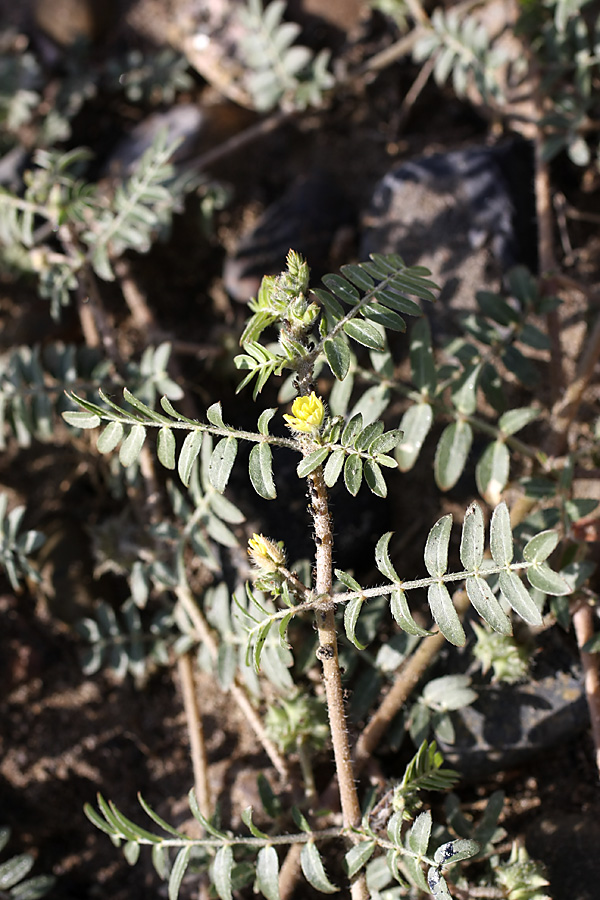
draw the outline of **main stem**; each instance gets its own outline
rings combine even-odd
[[[327,487],[324,480],[322,468],[318,467],[309,477],[312,501],[311,508],[315,530],[316,554],[316,594],[323,598],[321,607],[316,610],[316,620],[319,642],[317,653],[322,665],[329,719],[340,797],[344,827],[348,829],[359,826],[361,822],[361,811],[356,788],[345,713],[333,604],[330,599],[332,588],[332,560],[333,538],[328,505]],[[364,876],[362,872],[352,883],[352,900],[368,900],[369,895]]]

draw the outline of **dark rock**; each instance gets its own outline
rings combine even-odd
[[[508,269],[519,263],[533,265],[534,227],[535,210],[532,191],[533,176],[530,146],[524,142],[516,141],[503,147],[470,149],[435,155],[405,163],[388,173],[376,186],[370,208],[364,220],[365,229],[360,250],[360,259],[366,259],[370,253],[399,253],[408,265],[423,265],[429,268],[441,291],[435,316],[437,320],[441,310],[452,309],[451,319],[458,313],[475,310],[475,293],[479,290],[498,290]]]

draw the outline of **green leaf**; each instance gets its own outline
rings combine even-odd
[[[176,444],[175,437],[171,428],[164,427],[159,430],[157,438],[157,455],[159,460],[164,467],[171,470],[175,469],[175,458]]]
[[[386,532],[379,540],[376,546],[375,555],[376,566],[382,574],[392,582],[400,583],[401,580],[397,574],[395,569],[389,557],[388,548],[389,542],[394,532]]]
[[[430,867],[428,870],[427,879],[428,888],[434,900],[452,900],[446,881],[439,868]]]
[[[513,549],[513,540],[509,513],[506,503],[502,502],[494,510],[490,526],[490,548],[492,557],[495,563],[500,566],[507,566],[512,562],[514,550]]]
[[[225,427],[222,415],[222,407],[220,402],[216,402],[209,407],[206,412],[206,419],[213,425],[221,428]]]
[[[394,310],[399,312],[418,317],[422,317],[422,311],[420,306],[416,303],[408,298],[404,294],[397,292],[393,287],[381,290],[376,290],[374,295],[381,304]]]
[[[526,574],[530,585],[546,594],[557,596],[563,596],[571,593],[571,589],[563,578],[557,573],[552,570],[544,563],[539,563],[527,569]]]
[[[431,834],[432,822],[431,812],[428,809],[426,812],[420,813],[407,835],[407,847],[420,856],[426,855]]]
[[[13,857],[0,865],[0,890],[4,891],[11,888],[25,877],[31,869],[34,863],[33,857],[29,854],[25,853]]]
[[[403,432],[399,429],[395,429],[384,433],[374,439],[367,448],[369,453],[373,455],[381,454],[385,454],[392,450],[403,439]]]
[[[429,324],[425,316],[412,325],[411,335],[410,356],[412,379],[418,390],[431,397],[435,392],[436,386],[436,376]]]
[[[466,581],[467,594],[472,605],[482,618],[498,633],[508,635],[512,634],[512,626],[510,618],[504,611],[501,605],[494,595],[489,585],[482,577],[477,575],[468,577]]]
[[[363,320],[352,319],[343,325],[344,332],[352,339],[358,343],[370,349],[382,351],[385,349],[385,343],[379,330],[372,324]]]
[[[262,893],[266,900],[280,900],[279,883],[279,865],[277,853],[275,849],[272,845],[268,845],[260,849],[257,857],[256,874],[256,888],[258,892]]]
[[[350,349],[346,340],[342,335],[338,334],[334,338],[325,340],[323,347],[327,361],[333,374],[338,381],[343,381],[348,373],[351,361],[351,354]]]
[[[414,465],[419,455],[426,437],[431,427],[433,420],[432,407],[426,403],[420,403],[409,407],[404,414],[400,423],[400,429],[403,434],[402,440],[396,449],[395,454],[401,472],[409,471]]]
[[[429,586],[428,593],[428,600],[433,617],[443,635],[448,641],[457,646],[463,646],[466,640],[465,633],[447,588],[443,583],[437,582]]]
[[[354,441],[363,428],[363,418],[361,413],[357,413],[351,417],[344,427],[341,437],[341,443],[345,446],[354,446]]]
[[[482,455],[476,467],[476,481],[478,490],[482,497],[492,504],[498,502],[509,478],[510,454],[504,442],[500,441],[491,442]]]
[[[510,410],[503,414],[498,421],[498,426],[501,432],[507,436],[513,435],[530,423],[539,418],[540,411],[532,407],[524,407]]]
[[[355,305],[360,299],[360,295],[356,288],[351,283],[341,276],[333,274],[327,274],[322,279],[323,283],[339,298],[350,305]]]
[[[387,486],[380,468],[377,462],[368,459],[364,461],[364,476],[368,486],[372,493],[382,498],[387,497]]]
[[[425,548],[424,557],[425,565],[429,574],[434,577],[440,577],[447,571],[448,559],[448,549],[452,524],[452,514],[447,514],[435,523],[429,533]]]
[[[315,470],[319,466],[320,466],[327,457],[329,453],[329,447],[322,447],[313,451],[302,459],[297,466],[297,475],[301,478],[305,477]]]
[[[178,472],[182,482],[187,487],[189,484],[193,467],[201,448],[203,437],[203,431],[196,429],[188,433],[183,443],[178,462]]]
[[[358,287],[364,290],[370,290],[373,286],[374,283],[371,277],[358,265],[349,264],[341,266],[341,271],[344,276],[351,281]]]
[[[529,624],[537,626],[542,625],[543,621],[540,611],[520,579],[514,571],[502,571],[499,575],[499,585],[503,596],[516,613]]]
[[[324,868],[319,851],[313,841],[309,841],[303,847],[301,853],[301,865],[302,871],[308,883],[318,891],[322,893],[334,893],[338,892],[339,888],[331,883],[326,874]]]
[[[344,481],[347,489],[352,496],[356,496],[360,488],[362,480],[362,461],[359,455],[353,453],[348,456],[344,465]]]
[[[137,459],[145,441],[146,434],[146,430],[144,426],[140,424],[135,424],[121,445],[119,453],[119,462],[125,467],[132,465]]]
[[[269,429],[268,427],[271,420],[277,411],[275,408],[266,408],[260,415],[257,424],[258,432],[264,435],[269,435]]]
[[[211,483],[219,493],[223,493],[226,487],[237,455],[238,443],[236,438],[232,437],[228,437],[222,439],[218,442],[211,455],[208,470],[208,476]]]
[[[249,474],[251,482],[257,494],[265,499],[275,499],[277,495],[276,489],[273,478],[272,467],[272,452],[269,444],[262,442],[255,445],[250,452],[249,461]]]
[[[406,323],[404,319],[393,310],[387,309],[383,306],[378,304],[369,304],[362,307],[362,311],[365,318],[374,322],[386,329],[403,333],[406,331]]]
[[[339,321],[344,318],[345,312],[341,305],[332,294],[327,291],[320,289],[316,289],[312,292],[320,301],[324,308],[328,331]]]
[[[434,468],[436,483],[441,490],[449,490],[457,483],[464,469],[471,448],[473,436],[471,427],[467,422],[457,421],[447,426],[442,433],[436,449]]]
[[[453,404],[458,411],[465,415],[471,415],[475,412],[477,405],[477,387],[479,375],[483,364],[479,362],[467,366],[462,374],[452,387],[451,395]]]
[[[525,356],[515,346],[509,346],[503,353],[501,358],[504,364],[509,371],[514,374],[521,383],[529,387],[538,385],[540,379],[540,375],[537,368],[529,358]]]
[[[68,410],[63,412],[62,415],[63,419],[70,425],[77,428],[86,429],[91,429],[96,427],[101,424],[101,418],[97,414],[84,411],[72,411]]]
[[[181,884],[189,863],[192,848],[189,846],[185,846],[178,853],[172,868],[169,879],[168,890],[168,900],[177,900]]]
[[[376,846],[375,841],[362,841],[349,849],[345,855],[345,866],[348,877],[352,879],[369,860],[373,854]]]
[[[433,633],[420,627],[413,618],[410,612],[405,592],[399,588],[392,591],[390,597],[390,608],[392,616],[401,629],[409,634],[424,637],[431,635]]]
[[[232,900],[232,892],[231,875],[234,864],[233,852],[230,845],[225,845],[218,850],[214,860],[212,871],[214,885],[220,900]]]
[[[355,630],[362,607],[365,601],[365,597],[359,596],[350,600],[346,606],[344,614],[344,626],[347,637],[358,650],[364,650],[366,646],[360,643],[356,637]]]
[[[447,866],[462,860],[470,858],[477,854],[480,850],[480,846],[476,841],[465,839],[457,839],[444,844],[437,848],[434,855],[434,861],[441,866]]]
[[[97,448],[100,453],[105,454],[110,452],[115,449],[122,439],[124,434],[124,428],[122,423],[113,421],[108,423],[105,429],[99,436],[97,442]]]
[[[557,532],[553,530],[547,530],[539,533],[529,540],[523,550],[523,557],[525,561],[535,563],[540,563],[546,560],[552,554],[558,543],[559,537]]]
[[[463,566],[470,571],[475,571],[480,567],[483,560],[485,537],[483,515],[481,509],[477,503],[473,502],[465,513],[461,538],[460,557]]]
[[[337,481],[342,470],[346,455],[343,449],[338,449],[331,454],[324,468],[324,479],[327,486],[331,488]]]

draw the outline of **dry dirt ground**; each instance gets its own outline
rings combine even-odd
[[[137,790],[169,822],[187,818],[185,799],[192,781],[184,714],[178,684],[165,670],[158,671],[140,691],[128,680],[118,685],[104,672],[87,679],[81,671],[72,622],[100,596],[118,602],[121,589],[115,577],[91,582],[90,528],[108,514],[111,505],[92,476],[84,448],[69,444],[60,426],[54,441],[21,451],[11,445],[0,461],[0,485],[17,501],[29,504],[27,524],[48,533],[50,547],[44,559],[45,575],[56,595],[49,601],[27,587],[17,596],[0,580],[0,824],[13,828],[12,852],[30,849],[37,854],[36,873],[53,872],[59,879],[50,897],[66,900],[120,900],[167,896],[145,853],[134,868],[87,821],[81,809],[99,791],[115,800],[126,814],[142,822],[135,798]],[[227,297],[220,281],[225,252],[298,175],[319,168],[333,170],[356,211],[364,210],[376,181],[397,161],[436,151],[486,144],[490,127],[471,107],[430,84],[399,131],[396,111],[417,70],[405,61],[385,71],[362,91],[341,96],[328,114],[301,117],[219,163],[210,173],[229,186],[231,199],[207,237],[198,227],[197,210],[189,205],[175,223],[170,241],[130,261],[132,272],[162,328],[182,342],[194,343],[208,352],[181,358],[186,384],[205,406],[219,396],[243,417],[245,408],[233,396],[235,374],[225,360],[229,337],[239,333],[244,311]],[[586,729],[518,768],[501,772],[458,790],[475,808],[500,785],[508,795],[502,824],[510,835],[524,840],[531,855],[547,865],[553,900],[597,900],[600,877],[600,794],[590,735]],[[206,675],[199,681],[214,791],[222,803],[225,823],[255,799],[254,779],[269,763],[235,711]],[[0,282],[1,349],[42,340],[80,340],[79,324],[71,312],[56,326],[30,285],[3,278]],[[114,49],[113,41],[145,46],[169,26],[175,4],[145,0],[123,6],[130,17],[121,32],[98,37],[90,66]],[[106,151],[113,128],[125,128],[132,111],[100,96],[75,124],[74,142],[92,143]],[[419,547],[443,502],[426,474],[422,483],[410,477],[401,491]],[[342,8],[337,22],[305,18],[307,41],[343,43],[363,27],[352,4],[332,3],[330,19]],[[597,237],[581,223],[572,228],[580,276],[597,281]],[[363,541],[382,531],[381,518],[397,529],[404,527],[396,493],[385,509],[364,512],[372,530]],[[592,204],[594,196],[582,196],[575,172],[559,167],[554,176],[572,203]],[[134,332],[113,291],[107,288],[106,301],[126,339],[130,329],[132,350],[137,350]],[[14,5],[1,0],[0,25],[24,24],[35,41],[37,33]],[[365,36],[361,54],[373,52],[385,43],[385,28],[378,19]],[[246,116],[216,125],[217,134],[228,134],[246,124]],[[385,773],[393,777],[399,763],[389,754],[382,759]],[[205,88],[199,76],[191,95],[201,103]],[[348,254],[357,244],[356,232],[350,233]],[[194,896],[193,886],[186,885],[184,896]],[[225,348],[215,358],[209,348]],[[465,505],[463,496],[449,501]],[[295,4],[306,12],[310,4]]]

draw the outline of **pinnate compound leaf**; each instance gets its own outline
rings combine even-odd
[[[121,422],[111,421],[105,428],[98,438],[97,443],[97,448],[100,453],[105,454],[110,452],[115,449],[122,439],[124,434],[124,428]]]
[[[370,349],[382,351],[385,349],[385,344],[379,329],[368,321],[353,319],[343,324],[343,330],[347,335],[358,343]]]
[[[275,499],[277,494],[272,471],[272,452],[269,444],[262,442],[255,445],[250,452],[249,461],[249,474],[251,482],[257,494],[265,499]]]
[[[390,597],[390,608],[392,616],[400,628],[408,634],[424,637],[433,633],[420,627],[413,618],[410,612],[405,592],[399,588],[392,591]]]
[[[336,335],[334,338],[325,340],[323,347],[327,361],[333,374],[338,381],[343,381],[348,373],[351,361],[351,353],[346,340],[342,335]]]
[[[466,422],[461,420],[448,425],[442,433],[436,449],[434,469],[436,483],[441,490],[449,490],[457,483],[463,471],[471,448],[473,437],[472,427]]]
[[[400,579],[390,559],[388,550],[389,542],[394,532],[386,532],[379,540],[376,546],[375,555],[376,566],[382,574],[392,582],[400,583]]]
[[[159,430],[157,437],[157,455],[159,460],[164,467],[170,470],[175,469],[175,458],[176,444],[175,437],[171,428],[164,427]]]
[[[193,467],[201,448],[203,437],[203,431],[196,429],[188,433],[183,443],[178,462],[178,472],[182,482],[187,487],[189,484]]]
[[[443,635],[448,641],[456,646],[464,646],[466,639],[464,631],[448,590],[442,582],[436,582],[428,587],[428,600],[433,617]]]
[[[140,424],[135,424],[121,445],[119,453],[119,462],[125,467],[132,465],[137,459],[145,441],[146,434],[146,430],[144,426]]]
[[[404,472],[409,471],[414,465],[418,457],[425,439],[431,427],[433,420],[432,407],[427,403],[420,403],[409,407],[404,414],[400,423],[400,429],[403,435],[401,442],[397,447],[395,453],[400,470]]]
[[[365,601],[364,597],[358,596],[349,601],[345,608],[344,617],[344,624],[346,635],[353,645],[359,650],[364,650],[366,646],[362,644],[357,638],[355,632],[359,616],[363,605]]]
[[[256,887],[259,892],[263,894],[266,900],[280,900],[279,883],[279,865],[277,853],[275,849],[271,844],[262,848],[258,853],[256,869]]]
[[[483,516],[481,509],[478,504],[474,502],[469,507],[464,517],[460,549],[460,558],[464,568],[470,571],[475,571],[480,567],[483,560],[485,541],[485,536]]]
[[[374,841],[362,841],[350,849],[345,855],[345,866],[349,878],[352,878],[369,860],[373,854],[376,844]]]
[[[314,842],[309,840],[303,847],[301,853],[301,866],[304,876],[310,885],[318,891],[322,893],[334,893],[338,892],[339,888],[331,883],[326,874],[320,854]]]
[[[499,577],[499,585],[503,596],[517,614],[529,624],[536,626],[542,625],[543,621],[541,613],[534,601],[520,579],[515,572],[509,570],[500,572]]]
[[[490,548],[492,557],[495,563],[500,566],[508,566],[512,562],[514,550],[513,549],[513,542],[509,511],[506,503],[502,502],[494,510],[490,526]]]
[[[523,552],[523,557],[526,562],[539,563],[543,562],[552,554],[558,543],[559,537],[557,532],[553,530],[547,530],[539,533],[529,540],[525,546]]]
[[[305,477],[315,470],[319,466],[320,466],[327,457],[329,452],[329,448],[323,447],[313,451],[301,460],[297,467],[297,474],[300,478]]]
[[[492,504],[497,503],[508,481],[510,468],[510,454],[504,442],[500,441],[491,442],[482,455],[476,467],[476,482],[478,490],[482,497]]]
[[[215,857],[212,870],[214,885],[220,900],[232,900],[232,871],[234,864],[234,858],[232,849],[230,845],[226,845],[218,849]]]
[[[360,488],[362,480],[362,468],[363,470],[362,460],[359,455],[353,453],[348,456],[344,465],[344,481],[347,489],[352,496],[356,496]]]
[[[227,485],[237,454],[238,445],[237,438],[231,437],[223,438],[219,441],[211,454],[208,471],[209,480],[213,486],[219,493],[223,493]]]
[[[479,576],[471,576],[466,579],[466,589],[470,602],[482,618],[498,633],[508,635],[512,634],[512,626],[510,618],[506,614],[486,581]]]
[[[424,556],[425,565],[429,574],[434,577],[440,577],[447,571],[448,559],[448,549],[452,524],[452,514],[447,514],[435,523],[430,532],[426,544]]]
[[[527,569],[526,574],[531,586],[547,594],[555,596],[563,596],[571,593],[571,589],[563,578],[543,563],[539,563]]]

